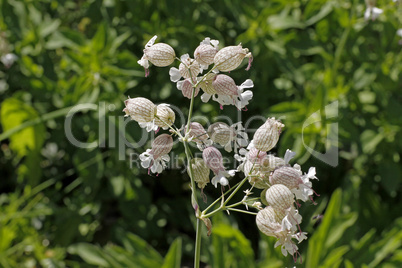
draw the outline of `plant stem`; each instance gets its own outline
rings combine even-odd
[[[201,220],[198,218],[197,217],[196,234],[195,251],[194,262],[194,266],[195,268],[199,268],[200,261],[201,243]]]

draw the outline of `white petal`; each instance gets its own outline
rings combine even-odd
[[[294,156],[296,155],[296,153],[291,151],[292,150],[287,149],[284,157],[285,163],[286,164],[288,164],[291,159],[295,157]]]
[[[402,37],[402,28],[400,29],[398,29],[396,34],[401,37]]]
[[[188,59],[190,58],[189,54],[185,54],[181,56],[180,59],[183,63],[184,62]]]
[[[205,103],[209,101],[211,97],[211,95],[206,93],[205,93],[201,96],[201,100]]]
[[[239,88],[243,89],[246,88],[250,88],[254,87],[253,81],[250,79],[248,79],[240,85]]]
[[[150,47],[154,44],[156,39],[157,39],[157,35],[156,35],[152,37],[145,46],[145,48]]]
[[[137,63],[146,69],[150,68],[149,67],[149,63],[147,59],[146,60],[144,56],[139,60],[138,59]]]
[[[210,44],[216,48],[218,47],[219,43],[219,41],[217,40],[212,40],[211,39]]]
[[[170,79],[172,82],[176,82],[180,80],[181,76],[180,72],[177,68],[173,67],[169,70]]]

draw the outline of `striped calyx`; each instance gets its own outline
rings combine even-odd
[[[182,77],[187,78],[191,78],[195,79],[200,72],[201,72],[201,68],[199,63],[195,60],[188,57],[186,58],[182,59],[182,63],[180,63],[179,67],[179,71]],[[191,72],[191,77],[190,75]]]
[[[264,173],[261,173],[261,168],[259,164],[248,160],[246,160],[243,167],[243,171],[246,177],[247,176],[248,176],[248,180],[251,186],[252,185],[258,189],[265,189],[269,187],[268,180],[269,182],[269,177],[264,175]]]
[[[191,99],[192,92],[193,90],[193,83],[192,85],[191,79],[188,78],[183,81],[179,81],[177,86],[181,88],[178,89],[181,89],[183,96],[189,99]],[[194,92],[194,96],[195,98],[198,94],[200,89],[199,85],[195,90]]]
[[[235,83],[235,82],[230,76],[222,74],[218,74],[214,79],[212,83],[212,85],[215,90],[218,94],[231,96],[234,95],[238,95],[238,88]]]
[[[150,62],[156,66],[160,67],[164,67],[168,66],[174,62],[176,56],[174,50],[170,45],[163,43],[158,43],[145,48],[144,51],[145,58],[150,61]]]
[[[140,123],[144,123],[151,122],[155,117],[156,111],[157,113],[157,108],[152,101],[142,97],[139,97],[135,98],[130,98],[124,101],[126,107],[122,111],[126,113],[126,116],[129,116],[134,120]]]
[[[269,173],[273,171],[277,168],[285,165],[285,160],[281,158],[275,156],[271,154],[268,154],[260,161],[261,169],[264,173]]]
[[[221,71],[224,72],[228,72],[233,70],[237,68],[241,63],[245,57],[251,58],[252,56],[248,49],[246,48],[242,48],[241,44],[237,46],[230,46],[223,48],[217,52],[217,53],[214,58],[214,62],[216,67]]]
[[[207,166],[216,174],[218,174],[220,170],[221,171],[224,170],[222,155],[219,150],[214,147],[211,146],[206,148],[203,151],[203,159]]]
[[[208,130],[208,134],[213,142],[217,143],[224,146],[225,145],[229,142],[235,137],[235,133],[233,129],[228,125],[222,122],[217,122],[209,126]]]
[[[217,52],[217,49],[211,45],[203,44],[202,44],[198,46],[194,52],[194,59],[202,65],[209,65],[213,63],[214,62],[214,58]]]
[[[303,184],[303,181],[302,181],[300,172],[294,168],[290,167],[282,167],[277,169],[273,172],[273,173],[270,179],[271,184],[282,184],[291,189],[297,188],[299,184]]]
[[[256,223],[259,230],[263,233],[268,236],[277,236],[277,234],[281,229],[281,225],[282,219],[286,216],[280,211],[275,210],[272,206],[268,206],[258,212],[256,218]]]
[[[204,128],[200,123],[196,122],[191,122],[190,125],[189,138],[193,138],[193,141],[198,142],[204,141],[205,140],[209,138],[207,133]]]
[[[266,196],[265,194],[266,199],[270,206],[271,206],[276,209],[281,210],[285,210],[292,206],[292,205],[294,201],[294,197],[293,193],[289,190],[289,188],[284,185],[280,184],[274,184],[276,185],[272,185],[266,192]]]
[[[200,84],[201,89],[206,93],[210,95],[213,95],[217,93],[214,88],[212,82],[213,84],[214,79],[217,75],[213,73],[209,73],[211,74],[206,75],[206,77]]]
[[[175,115],[174,111],[167,105],[165,104],[161,104],[157,106],[157,110],[155,120],[155,124],[159,127],[166,129],[174,123],[175,119]]]
[[[154,159],[156,159],[163,155],[168,154],[171,150],[173,146],[173,138],[168,134],[162,134],[157,137],[156,137],[152,143],[152,147],[151,154],[152,154]]]
[[[209,179],[210,170],[205,163],[203,159],[199,158],[194,158],[192,159],[191,160],[191,165],[193,173],[193,178],[196,183],[197,183],[199,188],[201,189],[205,187],[208,182],[209,184],[210,178]],[[190,169],[191,168],[187,167],[187,171],[190,177]]]
[[[265,151],[266,152],[274,148],[277,143],[278,142],[282,127],[284,127],[285,126],[274,118],[268,118],[264,124],[258,128],[254,135],[253,141],[254,145],[255,148],[261,151]]]

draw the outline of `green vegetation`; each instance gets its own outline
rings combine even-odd
[[[121,134],[132,144],[138,143],[144,132],[136,123],[122,121],[124,102],[128,95],[173,104],[186,112],[188,102],[169,80],[168,68],[151,68],[150,77],[145,78],[143,68],[137,64],[145,44],[155,34],[159,41],[171,44],[178,56],[195,48],[206,37],[218,39],[222,46],[241,43],[252,51],[254,59],[250,72],[234,71],[231,75],[238,83],[250,78],[254,81],[254,98],[241,118],[244,122],[255,115],[279,117],[286,126],[276,152],[282,157],[288,148],[297,153],[296,160],[299,164],[316,167],[319,181],[314,183],[317,206],[305,204],[301,209],[303,230],[308,232],[309,239],[299,244],[303,259],[302,267],[402,267],[402,116],[402,52],[396,32],[402,25],[402,3],[382,0],[376,4],[385,11],[375,20],[364,20],[365,1],[348,0],[200,1],[49,0],[34,1],[18,0],[0,0],[0,56],[7,52],[13,53],[19,58],[8,68],[0,62],[0,171],[0,267],[191,267],[194,247],[195,219],[190,200],[189,180],[181,160],[180,167],[166,171],[158,177],[148,176],[146,170],[131,164],[129,153],[142,153],[147,147],[125,146]],[[292,257],[283,257],[279,248],[274,249],[275,240],[258,233],[254,216],[234,213],[229,217],[222,214],[212,217],[212,235],[208,238],[204,227],[201,261],[215,267],[281,267],[294,265]],[[220,110],[217,103],[204,103],[196,97],[194,115],[212,118],[222,115],[238,117],[235,106]],[[308,148],[325,154],[328,137],[335,134],[331,126],[338,123],[338,140],[330,144],[339,148],[338,164],[331,166],[314,157]],[[65,119],[71,118],[72,134],[78,141],[94,145],[86,149],[75,146],[66,138]],[[213,201],[221,193],[210,185],[203,191]],[[321,120],[305,127],[306,120],[317,111],[323,116]],[[70,109],[79,104],[81,110],[68,118]],[[184,150],[178,145],[176,149],[184,160]],[[336,111],[328,109],[334,102],[338,106]],[[241,180],[235,176],[230,185]]]

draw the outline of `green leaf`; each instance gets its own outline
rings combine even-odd
[[[171,245],[167,254],[165,257],[164,262],[162,268],[180,268],[181,266],[181,258],[182,246],[182,242],[181,238],[177,238]]]
[[[326,253],[327,247],[326,249],[325,244],[329,235],[331,227],[334,221],[338,216],[340,212],[342,196],[342,192],[341,189],[337,189],[332,195],[330,202],[324,215],[322,223],[318,229],[310,239],[307,253],[306,262],[306,267],[318,267]]]
[[[71,254],[75,254],[80,256],[86,263],[103,267],[110,267],[108,262],[107,262],[103,256],[105,254],[101,251],[103,250],[97,246],[87,243],[77,243],[79,244],[72,245],[68,247],[68,252]]]
[[[43,144],[45,137],[45,129],[43,124],[38,124],[34,126],[27,127],[18,132],[11,135],[10,140],[10,148],[16,152],[19,156],[23,156],[27,155],[30,151],[39,152]],[[24,123],[24,122],[38,117],[38,113],[29,105],[17,99],[13,98],[9,98],[4,101],[1,106],[1,123],[5,132]]]

